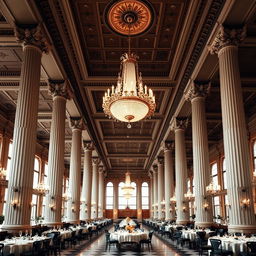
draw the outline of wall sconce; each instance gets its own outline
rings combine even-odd
[[[208,203],[204,203],[203,206],[203,208],[206,212],[208,210],[209,206],[209,204]]]
[[[250,199],[246,198],[241,201],[241,206],[242,208],[246,208],[249,207],[250,203]]]
[[[74,214],[75,211],[75,207],[72,207],[71,209]]]
[[[184,205],[182,208],[183,213],[184,212],[186,211],[186,207]]]
[[[18,200],[16,199],[12,201],[11,204],[15,210],[18,206]]]
[[[2,166],[0,169],[0,178],[1,180],[5,180],[6,178],[7,173],[6,168],[5,170]]]
[[[54,204],[50,204],[49,206],[51,211],[54,211],[55,209],[55,208]]]

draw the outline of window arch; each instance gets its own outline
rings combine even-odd
[[[114,194],[114,189],[113,184],[112,182],[108,182],[106,186],[106,209],[113,209],[113,204],[114,196],[113,192]]]
[[[147,182],[143,182],[142,185],[142,209],[149,209],[149,186]]]
[[[135,182],[131,182],[131,186],[135,188],[133,191],[133,192],[130,199],[128,201],[123,195],[122,188],[125,184],[124,182],[120,182],[118,186],[118,193],[119,209],[124,209],[128,206],[131,209],[136,209],[136,193],[137,187],[136,189],[136,184]]]

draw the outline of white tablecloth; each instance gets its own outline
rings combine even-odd
[[[123,232],[117,231],[119,232],[115,232],[111,233],[110,238],[110,239],[117,240],[118,240],[119,243],[126,242],[134,242],[139,243],[141,240],[148,239],[148,233],[144,232],[135,232],[131,233],[127,232]]]
[[[190,241],[195,241],[197,237],[196,231],[197,232],[202,231],[206,232],[206,239],[208,239],[211,232],[215,232],[210,230],[211,229],[207,229],[205,230],[182,230],[182,237],[188,239],[192,240]]]

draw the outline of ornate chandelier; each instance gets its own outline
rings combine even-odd
[[[135,188],[132,186],[131,185],[130,172],[126,172],[125,177],[125,185],[121,188],[123,193],[123,196],[128,200],[130,199]]]
[[[124,53],[121,57],[120,73],[119,73],[116,86],[113,85],[111,89],[110,88],[104,93],[102,106],[105,114],[111,118],[124,122],[128,122],[127,128],[132,128],[130,123],[139,121],[153,115],[156,107],[155,101],[155,97],[152,90],[147,88],[147,86],[143,84],[141,73],[139,73],[137,61],[138,57],[133,53],[130,52],[130,36],[135,36],[144,33],[150,29],[154,19],[152,6],[147,1],[133,0],[122,0],[116,1],[112,0],[105,10],[105,22],[112,31],[128,38],[129,48],[128,53]]]
[[[193,193],[192,193],[190,189],[188,189],[187,193],[184,194],[184,196],[187,200],[191,200],[192,199],[195,197]]]
[[[121,65],[116,87],[113,85],[110,91],[109,88],[103,97],[103,109],[106,115],[112,118],[120,121],[129,123],[127,127],[129,128],[131,127],[130,122],[136,122],[153,115],[156,107],[155,101],[155,97],[152,90],[143,85],[141,73],[139,75],[137,61],[138,57],[133,53],[124,53],[121,58]]]
[[[206,192],[209,194],[214,194],[221,190],[220,185],[214,184],[213,181],[213,179],[207,187],[206,185]]]

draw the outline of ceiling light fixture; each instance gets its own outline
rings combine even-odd
[[[130,172],[126,172],[125,177],[125,183],[123,187],[121,188],[123,193],[123,196],[128,200],[130,199],[135,188],[132,186],[131,185]]]

